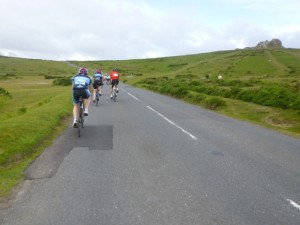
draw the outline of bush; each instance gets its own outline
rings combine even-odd
[[[217,97],[210,97],[206,99],[205,102],[205,107],[212,110],[216,110],[219,107],[225,106],[226,105],[225,101]]]
[[[22,107],[18,109],[18,113],[21,114],[23,114],[27,112],[27,108],[26,107]]]
[[[287,109],[294,101],[295,97],[287,88],[278,86],[267,86],[269,87],[264,87],[259,90],[256,94],[253,99],[253,102],[259,104],[269,106],[278,107],[283,109]]]
[[[66,78],[67,77],[63,77],[61,78],[57,78],[53,80],[53,85],[58,86],[68,86],[72,85],[72,81],[70,77]]]
[[[45,75],[44,74],[44,78],[47,79],[53,79],[64,78],[60,76],[59,76]]]
[[[0,87],[0,96],[4,96],[11,97],[11,94],[6,90]]]
[[[239,87],[233,86],[235,87],[231,87],[229,91],[224,92],[223,96],[227,98],[235,98],[241,93],[242,89]]]
[[[171,88],[169,92],[172,96],[179,98],[181,98],[185,96],[188,92],[186,88],[184,87],[179,87],[175,88]]]
[[[291,108],[296,110],[300,110],[300,97],[298,94],[297,98],[295,98],[293,102],[292,102],[290,106]]]
[[[196,94],[194,97],[195,101],[199,103],[203,102],[206,98],[207,97],[203,94]]]

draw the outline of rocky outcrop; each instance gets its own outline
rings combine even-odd
[[[267,41],[263,41],[257,44],[255,48],[284,48],[281,41],[278,39],[272,39],[271,41],[265,40]]]

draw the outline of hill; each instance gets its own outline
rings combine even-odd
[[[108,72],[117,67],[121,74],[121,80],[125,83],[175,97],[238,119],[245,120],[300,138],[300,49],[274,48],[251,49],[221,51],[199,54],[148,59],[89,61],[72,61],[68,62],[25,59],[0,56],[0,151],[0,198],[10,193],[12,187],[21,180],[23,171],[30,162],[42,152],[68,123],[68,119],[71,115],[72,104],[70,98],[70,89],[68,81],[77,71],[76,66],[84,66],[88,68],[91,76],[94,70],[101,68],[103,72]]]
[[[89,68],[100,68],[105,71],[110,71],[112,67],[117,67],[121,73],[123,82],[133,85],[176,97],[192,103],[216,110],[222,113],[242,119],[244,119],[276,129],[285,130],[294,133],[300,133],[300,60],[300,49],[276,48],[253,48],[240,50],[221,51],[199,54],[148,59],[130,60],[71,62],[74,64],[87,66]],[[273,109],[281,112],[271,113]],[[252,107],[256,109],[249,109]]]
[[[107,71],[114,67],[118,67],[122,75],[124,82],[157,91],[163,86],[166,79],[170,87],[180,87],[188,91],[193,90],[197,92],[209,95],[221,96],[227,98],[239,99],[248,102],[252,102],[263,105],[277,107],[285,109],[291,109],[299,110],[300,101],[297,96],[299,93],[300,59],[300,50],[294,49],[252,49],[229,51],[224,51],[201,54],[140,60],[112,61],[71,62],[79,66],[83,64],[90,68],[100,68]],[[245,99],[253,92],[264,90],[267,86],[275,89],[269,93],[270,102],[262,102],[259,97],[252,96],[252,99]],[[239,95],[246,94],[247,90],[249,95],[244,97]],[[234,95],[230,91],[240,92]],[[272,97],[274,102],[270,103]],[[281,95],[290,95],[285,97]],[[200,86],[203,89],[199,90]]]

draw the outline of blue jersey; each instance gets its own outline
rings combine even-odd
[[[88,76],[81,74],[79,74],[73,77],[73,90],[84,89],[89,89],[89,85],[91,85],[92,81],[92,79]]]
[[[98,73],[94,74],[94,80],[95,82],[100,81],[102,81],[103,75],[101,73]]]

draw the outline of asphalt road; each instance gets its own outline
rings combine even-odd
[[[86,119],[82,137],[78,138],[76,129],[69,127],[25,172],[26,180],[12,204],[2,215],[1,224],[9,225],[61,225],[169,225],[173,224],[184,225],[300,225],[300,140],[244,122],[232,119],[198,107],[167,97],[121,84],[117,102],[110,101],[108,93],[108,86],[104,87],[99,106],[91,105],[89,115]]]

